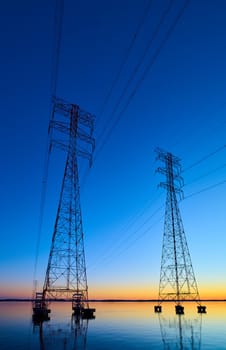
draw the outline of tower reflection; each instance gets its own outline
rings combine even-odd
[[[201,350],[201,336],[202,318],[201,313],[194,318],[189,318],[184,315],[179,314],[174,316],[164,316],[163,314],[159,314],[159,321],[162,339],[164,345],[164,349],[171,350]]]
[[[86,346],[88,326],[89,319],[85,319],[78,315],[72,314],[70,322],[65,321],[60,323],[48,322],[41,322],[34,327],[39,328],[39,338],[40,350],[75,350],[85,350]]]

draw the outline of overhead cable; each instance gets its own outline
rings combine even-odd
[[[125,112],[134,97],[140,86],[150,70],[153,66],[157,59],[164,46],[169,39],[175,28],[185,11],[190,1],[191,0],[186,0],[183,6],[180,10],[173,22],[167,31],[164,38],[163,39],[146,67],[141,77],[136,84],[135,87],[129,96],[126,103],[124,107],[121,111],[117,116],[109,130],[108,130],[102,143],[97,150],[94,159],[96,159],[98,155],[103,149],[106,144],[109,140],[115,128],[118,124],[121,118]]]
[[[185,172],[189,170],[203,162],[209,158],[220,152],[226,148],[226,145],[224,145],[220,147],[208,154],[204,156],[200,159],[192,164],[186,168],[181,171],[184,172]]]
[[[54,38],[53,57],[52,61],[53,63],[52,68],[51,91],[51,98],[56,95],[58,77],[59,65],[62,31],[63,20],[64,4],[64,0],[56,0],[55,12],[54,17]],[[51,149],[51,128],[48,128],[48,132],[46,146],[46,154],[44,162],[44,167],[43,171],[42,184],[41,196],[39,213],[38,226],[38,230],[36,247],[35,254],[34,270],[33,277],[34,285],[37,285],[36,277],[39,252],[43,222],[45,201],[46,199],[46,189],[47,185],[49,164]],[[53,117],[52,108],[52,100],[50,103],[49,124]],[[32,292],[35,293],[35,290]]]
[[[111,96],[114,89],[120,78],[121,74],[127,63],[132,50],[139,35],[145,21],[148,15],[153,1],[152,0],[148,0],[147,5],[145,8],[143,13],[138,23],[137,28],[134,34],[127,50],[126,51],[125,56],[124,56],[118,71],[113,81],[110,89],[103,102],[100,113],[99,112],[99,117],[101,117],[108,102]]]
[[[212,189],[222,185],[226,184],[226,180],[224,180],[222,181],[217,183],[210,186],[204,188],[196,192],[192,193],[191,194],[184,197],[184,199],[187,199],[194,196],[207,191],[212,190]]]
[[[117,101],[109,119],[111,120],[117,111],[117,110],[121,103],[129,87],[134,79],[140,68],[149,50],[158,34],[161,29],[166,17],[172,8],[173,0],[170,0],[170,1],[167,7],[160,18],[159,22],[158,22],[156,27],[150,38],[141,58],[137,64],[136,65],[123,90]],[[108,122],[104,128],[101,135],[100,134],[100,138],[104,136],[103,135],[108,126]]]

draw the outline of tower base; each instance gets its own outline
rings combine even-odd
[[[180,305],[176,305],[175,308],[176,314],[180,315],[184,314],[184,307]]]
[[[94,308],[85,308],[87,309],[83,309],[82,316],[83,319],[95,319],[94,311],[95,313],[96,309]]]
[[[206,306],[202,306],[201,305],[197,306],[198,313],[206,313]]]
[[[155,313],[161,313],[162,311],[162,307],[160,305],[156,305],[155,307],[154,305],[154,309]]]
[[[84,319],[94,319],[95,317],[94,313],[96,310],[95,308],[91,308],[77,307],[73,307],[72,310],[73,308],[73,313],[74,315],[82,317]]]
[[[90,308],[88,307],[88,303],[84,296],[82,292],[77,291],[77,292],[73,294],[72,299],[72,310],[74,311],[74,315],[81,317],[84,319],[93,319],[95,318],[94,313],[97,310],[94,308]]]
[[[49,314],[51,311],[48,307],[44,297],[43,298],[43,293],[37,292],[36,293],[36,297],[34,301],[33,302],[33,312],[32,319],[34,323],[39,323],[41,322],[50,320]]]

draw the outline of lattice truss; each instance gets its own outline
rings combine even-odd
[[[165,215],[161,265],[159,291],[159,300],[175,300],[179,301],[189,299],[200,301],[200,299],[187,242],[178,204],[177,195],[182,195],[183,178],[180,176],[181,170],[179,158],[175,157],[171,153],[156,149],[157,159],[164,163],[164,167],[159,167],[157,171],[166,176],[166,181],[160,183],[160,186],[166,189],[167,193],[166,198]]]
[[[51,147],[54,145],[66,151],[66,162],[59,201],[49,257],[44,286],[43,291],[45,297],[53,297],[62,296],[71,298],[74,293],[81,295],[82,299],[88,300],[88,292],[86,270],[84,246],[84,237],[82,223],[82,217],[80,204],[79,181],[77,157],[80,156],[87,158],[91,164],[92,158],[92,152],[94,148],[94,140],[92,136],[94,119],[92,115],[80,109],[77,105],[67,103],[59,99],[55,99],[53,106],[53,116],[50,124],[51,142]]]

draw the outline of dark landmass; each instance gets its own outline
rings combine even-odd
[[[162,302],[161,300],[156,299],[89,299],[89,302],[157,302],[155,303]],[[0,302],[31,302],[35,300],[31,298],[0,298]],[[201,299],[200,302],[225,302],[226,300],[226,299]],[[73,300],[67,299],[47,299],[48,301],[61,302],[70,302]],[[182,300],[181,302],[196,302],[198,301],[192,300]],[[175,300],[167,300],[163,302],[176,302],[178,302]]]

